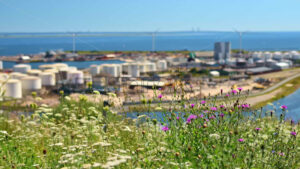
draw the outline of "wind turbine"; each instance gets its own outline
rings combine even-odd
[[[159,29],[155,30],[157,31],[152,32],[152,50],[154,53],[155,49],[155,42],[156,34],[158,33]]]
[[[244,33],[249,32],[247,31],[239,31],[235,29],[234,30],[239,36],[239,54],[241,57],[242,53],[242,37]]]
[[[72,34],[73,42],[73,53],[75,53],[76,49],[76,43],[75,39],[76,35],[75,33]]]

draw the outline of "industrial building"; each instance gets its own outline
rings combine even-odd
[[[216,42],[214,45],[214,57],[215,61],[219,62],[217,63],[221,62],[225,63],[226,60],[230,59],[231,55],[231,43],[229,42]]]

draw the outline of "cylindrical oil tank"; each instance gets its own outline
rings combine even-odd
[[[5,96],[15,98],[22,98],[22,86],[20,81],[16,79],[9,79],[5,84]]]
[[[45,65],[41,65],[40,64],[39,69],[44,71],[50,69],[56,69],[56,68],[55,64],[43,64]]]
[[[121,67],[120,64],[118,68],[118,65],[114,64],[104,64],[102,65],[101,66],[101,72],[104,72],[102,73],[107,74],[113,77],[117,77],[121,75],[122,74],[120,74],[122,70],[121,71]]]
[[[9,74],[11,79],[18,79],[19,80],[29,75],[26,74],[17,72],[13,72]]]
[[[77,71],[78,70],[77,67],[73,66],[71,66],[67,69],[70,71]]]
[[[32,90],[40,90],[42,86],[41,79],[40,77],[32,76],[28,76],[21,79],[22,86],[22,89],[31,91]]]
[[[167,61],[165,60],[159,60],[157,63],[157,68],[160,70],[166,70],[167,68]]]
[[[28,75],[35,76],[39,76],[40,73],[42,73],[42,71],[37,69],[30,69],[32,70],[28,70],[27,73]]]
[[[64,70],[68,69],[68,65],[63,63],[55,63],[57,64],[52,64],[54,65],[56,69],[60,70]]]
[[[16,64],[18,65],[14,65],[13,70],[14,72],[27,73],[30,69],[31,71],[31,66],[26,64]]]
[[[100,73],[100,66],[98,65],[91,65],[90,68],[90,73],[93,77],[94,76]]]
[[[0,61],[0,70],[3,69],[3,63],[4,62]]]
[[[9,75],[5,73],[0,73],[0,80],[4,81],[8,79],[9,77]]]
[[[68,71],[67,78],[68,82],[71,84],[83,84],[84,82],[84,75],[82,71],[70,71],[69,73]]]
[[[55,77],[55,73],[49,72],[41,72],[39,76],[41,79],[42,86],[55,86],[56,82]]]
[[[140,75],[139,65],[137,64],[131,64],[129,68],[129,70],[128,74],[132,76],[130,77],[139,77]]]

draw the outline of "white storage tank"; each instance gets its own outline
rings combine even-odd
[[[56,69],[60,70],[64,70],[68,69],[68,65],[63,63],[55,63],[57,64],[53,64]]]
[[[3,63],[4,62],[0,61],[0,70],[3,69]]]
[[[105,64],[101,65],[101,72],[105,73],[106,74],[111,75],[113,77],[120,77],[121,75],[122,70],[121,65],[113,64]]]
[[[130,65],[130,66],[128,74],[132,76],[130,77],[139,77],[140,75],[139,64],[134,64]]]
[[[273,57],[274,60],[279,60],[283,59],[284,55],[280,52],[274,52]]]
[[[77,67],[73,66],[71,66],[67,69],[70,71],[77,71],[78,70]]]
[[[43,71],[45,72],[57,73],[60,72],[56,69],[48,69],[46,70]]]
[[[22,98],[22,86],[20,81],[16,79],[9,79],[5,84],[5,96],[15,98]]]
[[[84,73],[82,71],[78,71],[78,70],[76,71],[72,71],[68,72],[67,77],[68,82],[71,84],[84,84]]]
[[[124,63],[120,66],[122,66],[122,71],[126,73],[127,74],[129,74],[129,71],[131,63]]]
[[[210,71],[210,75],[214,77],[219,77],[220,75],[221,74],[217,71]]]
[[[25,77],[21,79],[22,87],[23,90],[30,90],[28,91],[35,90],[40,90],[42,86],[41,79],[40,77],[32,76],[28,76],[26,77]]]
[[[40,73],[42,73],[42,71],[37,69],[30,69],[32,70],[28,70],[27,73],[28,75],[35,76],[39,76]]]
[[[271,53],[267,51],[268,52],[265,52],[263,53],[264,59],[267,59],[265,60],[270,59],[272,58],[272,53]]]
[[[141,73],[145,73],[149,70],[147,70],[147,65],[143,63],[140,63],[139,65],[139,69]]]
[[[157,66],[158,70],[163,70],[161,71],[166,70],[167,70],[167,61],[165,60],[160,60],[157,62]]]
[[[100,73],[100,66],[96,65],[91,65],[90,68],[90,73],[93,77],[94,76]]]
[[[9,77],[9,75],[5,73],[0,73],[0,80],[3,81],[7,80]]]
[[[42,72],[39,76],[41,79],[42,86],[55,86],[56,82],[55,77],[55,73],[51,72]]]
[[[18,79],[19,80],[29,75],[17,72],[13,72],[9,74],[11,79]]]
[[[46,65],[41,65],[40,64],[39,69],[44,71],[50,69],[56,69],[56,66],[53,64],[44,64]]]
[[[156,70],[156,64],[152,62],[148,62],[147,65],[147,71],[150,72],[155,72]]]
[[[27,73],[30,69],[31,71],[31,66],[26,64],[16,64],[18,65],[14,65],[13,70],[14,72]]]

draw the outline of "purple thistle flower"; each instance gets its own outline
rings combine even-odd
[[[262,129],[260,128],[255,128],[256,131],[260,131]]]
[[[158,97],[160,99],[164,96],[161,94],[159,94]]]
[[[191,106],[190,104],[191,108],[194,108],[195,104],[191,104]]]
[[[272,149],[272,153],[275,153],[274,149],[273,151]]]
[[[284,153],[281,152],[277,153],[281,156],[284,156]]]
[[[209,108],[213,111],[217,111],[217,109],[218,108],[214,107]]]
[[[178,120],[181,118],[178,116],[175,118]]]
[[[203,118],[205,116],[202,114],[198,116],[201,118]]]
[[[169,130],[168,126],[164,126],[163,125],[162,130],[166,132],[167,131]]]
[[[229,97],[229,94],[227,94],[224,96]]]
[[[238,92],[236,90],[232,90],[231,93],[236,94]]]
[[[296,136],[297,134],[294,130],[293,132],[292,130],[291,135]]]
[[[223,94],[223,89],[220,90],[221,94]]]
[[[224,105],[220,105],[220,109],[221,107],[222,109],[226,107]]]
[[[214,114],[213,116],[210,116],[209,119],[215,119],[215,118]]]
[[[244,89],[240,87],[238,89],[240,92]]]
[[[223,115],[225,114],[221,113],[218,115],[223,118],[225,116]]]
[[[240,142],[244,142],[244,139],[241,138],[237,140]]]
[[[287,106],[286,105],[282,105],[280,108],[284,110],[288,109],[287,108]]]
[[[207,101],[203,100],[202,99],[201,104],[205,104],[206,102]]]
[[[191,123],[192,120],[197,119],[197,115],[192,114],[188,116],[190,117],[187,118],[187,122],[188,124]]]

